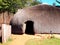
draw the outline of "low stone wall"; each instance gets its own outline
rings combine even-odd
[[[11,35],[11,26],[6,24],[2,24],[2,43],[7,41],[7,40]]]

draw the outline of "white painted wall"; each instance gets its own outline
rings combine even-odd
[[[6,24],[2,24],[2,42],[6,42],[7,40],[11,35],[11,26]]]

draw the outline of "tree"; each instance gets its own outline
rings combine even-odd
[[[31,6],[36,5],[41,3],[36,0],[0,0],[0,12],[8,11],[9,12],[15,13],[19,8],[23,8],[29,6]]]
[[[60,1],[56,0],[56,2],[60,4]]]
[[[37,5],[43,3],[36,0],[28,0],[26,6],[32,6]]]
[[[31,4],[32,6],[35,5],[43,3],[36,0],[32,2]]]
[[[0,3],[0,11],[2,12],[6,11],[14,13],[16,12],[19,6],[19,3],[18,5],[17,0],[1,0]]]

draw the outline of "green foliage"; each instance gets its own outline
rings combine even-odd
[[[60,1],[58,0],[55,1],[60,4]]]
[[[33,6],[34,5],[41,4],[41,2],[39,2],[36,0],[30,4]]]
[[[16,2],[16,0],[3,0],[1,1],[0,2],[1,2],[0,5],[0,11],[5,12],[3,11],[13,12],[14,13],[16,11],[17,7],[16,5],[18,5]]]
[[[32,6],[38,4],[39,4],[41,3],[35,0],[0,0],[0,12],[8,11],[9,12],[15,13],[19,8],[23,8],[28,6]]]

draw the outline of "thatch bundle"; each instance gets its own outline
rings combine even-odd
[[[22,26],[25,22],[29,20],[33,22],[34,22],[34,32],[37,33],[60,33],[60,9],[54,6],[47,5],[43,4],[39,4],[41,5],[37,5],[35,6],[22,9],[19,10],[14,16],[11,21],[11,25],[17,25],[18,27],[22,28]],[[17,31],[19,31],[18,29]],[[18,26],[18,25],[19,25],[20,26]],[[14,27],[15,26],[13,26],[13,27]],[[22,32],[22,29],[21,30]]]

